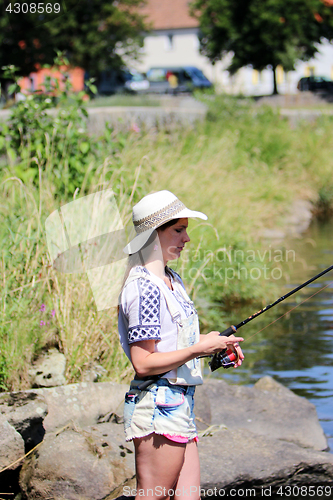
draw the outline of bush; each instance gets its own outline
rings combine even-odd
[[[10,162],[14,167],[16,175],[25,182],[31,180],[37,185],[39,169],[47,174],[52,173],[56,192],[72,195],[77,187],[81,185],[88,169],[96,160],[96,154],[92,149],[87,132],[86,121],[88,114],[85,107],[86,101],[86,92],[82,91],[77,94],[73,92],[66,73],[62,71],[64,87],[60,89],[59,82],[49,77],[45,84],[45,91],[36,90],[17,102],[11,109],[11,114],[7,124],[2,125],[0,131],[0,145],[2,153],[7,153]],[[16,68],[8,66],[5,70],[5,77],[16,80],[10,90],[17,93],[21,91],[15,76]],[[69,63],[60,52],[54,62],[54,66],[59,69]],[[92,84],[87,82],[91,92],[96,90]],[[90,178],[94,173],[95,169],[90,167],[89,172]]]

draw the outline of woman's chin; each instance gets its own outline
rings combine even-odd
[[[177,260],[180,256],[180,252],[176,252],[171,254],[170,255],[168,261],[170,261]]]

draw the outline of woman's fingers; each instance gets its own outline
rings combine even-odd
[[[243,341],[245,340],[241,337],[236,337],[233,335],[232,335],[228,337],[222,336],[220,337],[226,345],[232,345],[236,347],[239,347],[239,345],[238,343]]]
[[[221,351],[225,349],[229,346],[234,348],[237,352],[240,361],[245,358],[240,347],[238,343],[245,340],[241,337],[237,337],[233,335],[233,334],[227,337],[220,334],[220,332],[215,331],[211,331],[200,339],[200,346],[202,346],[202,350],[201,355],[213,354]]]
[[[241,366],[242,362],[244,358],[244,355],[240,346],[239,343],[245,340],[241,337],[236,337],[232,335],[226,338],[226,344],[233,347],[236,352],[237,352],[238,358],[234,366],[235,367]]]

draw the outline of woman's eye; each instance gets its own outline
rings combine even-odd
[[[181,229],[176,229],[177,234],[178,233],[181,233]]]

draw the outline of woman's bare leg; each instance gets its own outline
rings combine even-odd
[[[184,462],[185,451],[187,444],[173,442],[162,435],[155,434],[151,434],[145,437],[134,439],[136,458],[137,499],[147,498],[160,500],[164,499],[168,499],[175,487]]]
[[[184,498],[189,498],[192,500],[196,500],[200,499],[200,468],[198,451],[197,444],[193,439],[186,446],[184,461],[178,480],[175,487],[175,499]]]

